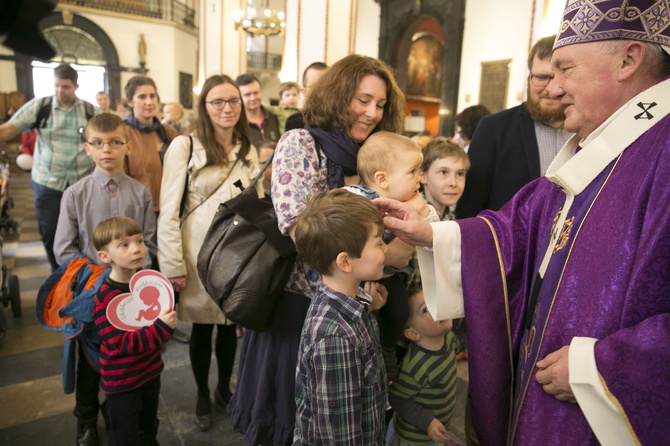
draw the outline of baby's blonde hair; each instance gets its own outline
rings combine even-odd
[[[169,102],[163,105],[163,110],[166,106],[170,106],[173,107],[174,112],[175,112],[179,114],[179,119],[183,118],[184,112],[184,107],[178,102]]]
[[[395,133],[384,131],[380,131],[371,135],[364,143],[360,149],[357,158],[357,170],[362,182],[368,186],[374,183],[374,173],[380,171],[389,171],[394,164],[399,153],[406,152],[411,152],[422,153],[419,145],[408,137]]]

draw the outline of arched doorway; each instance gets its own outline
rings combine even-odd
[[[120,70],[118,54],[114,45],[105,31],[89,19],[65,10],[61,12],[54,12],[40,22],[40,28],[47,39],[56,51],[56,56],[50,61],[56,63],[71,63],[80,71],[80,89],[87,86],[83,86],[88,71],[94,76],[102,76],[103,84],[99,87],[90,87],[96,90],[103,89],[107,91],[113,104],[116,99],[120,98]],[[33,59],[28,58],[16,63],[18,89],[25,92],[28,99],[35,97],[33,70],[37,68],[50,66],[38,63]]]

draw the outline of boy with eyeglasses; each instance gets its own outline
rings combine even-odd
[[[102,113],[92,118],[86,128],[85,151],[95,164],[94,171],[64,190],[54,244],[54,254],[60,265],[74,254],[82,253],[95,263],[102,264],[93,242],[94,230],[98,223],[116,216],[124,216],[135,220],[142,229],[147,248],[143,268],[151,267],[151,258],[156,256],[156,217],[150,192],[141,184],[124,173],[124,161],[129,148],[125,125],[119,116],[111,113]],[[83,437],[96,439],[82,444],[97,444],[97,419],[82,419],[81,414],[96,413],[99,407],[98,390],[100,374],[87,360],[80,342],[77,367],[75,416],[79,418],[79,431]],[[84,331],[93,330],[93,327],[85,327]]]

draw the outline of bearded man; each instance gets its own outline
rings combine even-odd
[[[482,118],[472,139],[468,153],[471,163],[471,167],[467,174],[465,190],[457,205],[456,214],[458,218],[472,217],[485,209],[497,210],[514,196],[517,191],[533,180],[544,175],[549,165],[563,145],[573,135],[564,128],[564,109],[559,100],[550,98],[548,88],[549,83],[554,76],[551,61],[551,54],[555,36],[550,36],[538,40],[532,48],[528,58],[528,94],[527,101],[518,106]]]

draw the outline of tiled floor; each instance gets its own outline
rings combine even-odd
[[[8,325],[4,343],[0,348],[0,445],[13,446],[54,446],[74,444],[76,420],[72,413],[75,396],[63,394],[61,383],[62,337],[60,333],[43,329],[38,323],[34,314],[36,294],[44,279],[51,273],[39,236],[35,219],[29,173],[23,172],[13,166],[8,191],[15,205],[9,212],[19,225],[18,233],[4,231],[3,261],[9,270],[19,278],[23,316],[13,318],[10,306],[3,309]],[[188,360],[188,346],[172,341],[164,348],[165,369],[161,378],[162,384],[159,411],[160,425],[158,439],[162,446],[243,445],[243,436],[232,432],[228,415],[222,411],[215,413],[215,427],[207,433],[198,432],[193,422],[196,391]],[[459,362],[459,396],[457,413],[450,430],[463,438],[463,413],[468,364]],[[102,444],[106,444],[104,426],[100,418],[98,425]],[[215,389],[214,360],[209,387]],[[179,328],[189,331],[189,325],[180,323]],[[12,157],[17,153],[8,151]]]

